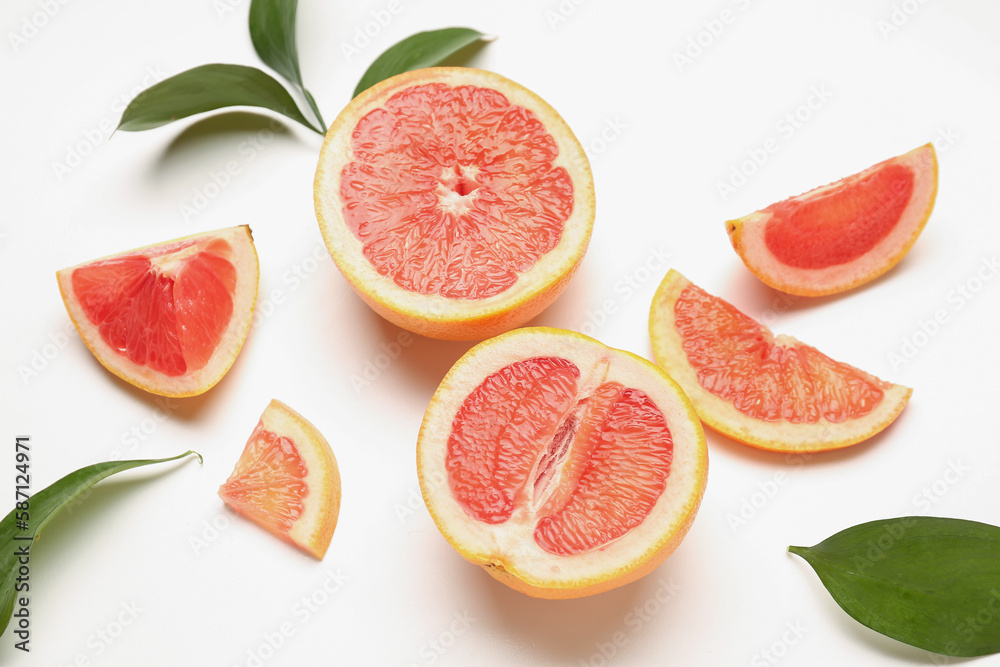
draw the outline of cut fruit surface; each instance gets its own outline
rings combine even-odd
[[[850,446],[871,437],[893,422],[908,402],[912,389],[882,381],[863,371],[833,359],[791,337],[772,332],[725,301],[702,290],[679,273],[671,269],[659,287],[652,304],[649,325],[654,354],[658,364],[684,388],[705,424],[729,437],[758,448],[779,451],[820,451]]]
[[[341,483],[338,465],[329,444],[319,431],[307,420],[280,401],[272,400],[263,413],[230,477],[219,489],[219,496],[232,508],[276,535],[291,542],[317,558],[322,559],[328,548],[337,523],[341,500]]]
[[[431,68],[399,74],[361,93],[341,113],[326,134],[313,187],[317,217],[330,254],[353,287],[374,310],[396,324],[428,336],[451,339],[481,339],[517,326],[543,310],[562,290],[587,249],[594,217],[594,192],[590,168],[582,147],[563,120],[544,100],[518,84],[493,73],[467,68]]]
[[[791,294],[817,296],[841,292],[868,282],[889,270],[905,256],[921,232],[933,209],[937,188],[937,162],[933,144],[927,144],[906,154],[886,160],[852,176],[777,203],[742,218],[727,222],[727,230],[732,244],[749,269],[766,284]]]
[[[241,226],[201,234],[133,250],[61,270],[57,277],[64,304],[84,343],[108,370],[139,388],[166,396],[190,396],[206,392],[224,376],[237,356],[247,335],[257,294],[259,271],[257,257],[249,227]]]
[[[703,431],[692,406],[678,386],[652,363],[574,332],[545,328],[524,328],[485,341],[465,354],[444,378],[427,408],[418,441],[418,470],[423,497],[439,530],[459,553],[511,587],[536,597],[567,598],[584,596],[620,586],[649,573],[679,545],[694,519],[706,484],[707,456]]]

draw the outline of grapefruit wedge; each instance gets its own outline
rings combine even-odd
[[[231,475],[218,492],[223,501],[237,512],[247,517],[275,535],[292,543],[321,560],[327,551],[337,524],[341,500],[341,480],[336,460],[328,442],[310,422],[280,401],[273,399],[264,411]]]
[[[687,397],[667,375],[648,361],[573,332],[547,328],[517,329],[477,345],[459,360],[442,381],[427,408],[418,439],[417,460],[421,490],[431,516],[446,540],[466,559],[485,568],[494,578],[533,597],[574,598],[605,591],[647,575],[679,545],[695,517],[706,484],[707,456],[703,430]]]
[[[938,170],[933,144],[929,143],[906,154],[889,159],[844,179],[777,203],[726,224],[731,243],[751,272],[771,287],[795,295],[818,296],[841,292],[866,283],[888,271],[906,255],[923,229],[933,209],[937,188]]]
[[[777,335],[720,298],[710,295],[676,271],[671,269],[657,290],[651,309],[649,326],[654,354],[658,364],[686,390],[704,424],[738,441],[761,449],[788,452],[809,452],[836,449],[856,444],[878,433],[895,420],[909,400],[912,389],[885,382],[861,370],[835,360],[789,336]]]
[[[120,378],[151,393],[175,397],[191,396],[203,393],[216,384],[231,367],[247,335],[257,295],[259,266],[249,226],[245,225],[194,235],[117,254],[58,271],[57,277],[64,304],[83,341],[101,364]]]
[[[548,306],[564,288],[587,248],[594,218],[594,191],[590,167],[582,147],[564,121],[544,100],[522,86],[493,73],[469,68],[428,68],[394,76],[361,93],[339,115],[325,136],[314,183],[315,210],[329,253],[357,293],[380,315],[404,328],[431,337],[461,340],[480,340],[522,324]]]

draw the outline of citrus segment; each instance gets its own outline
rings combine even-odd
[[[649,572],[675,549],[693,520],[704,489],[707,461],[701,426],[681,389],[648,361],[572,332],[543,328],[518,329],[480,344],[459,360],[440,385],[426,412],[418,443],[418,466],[424,498],[439,529],[460,553],[512,587],[538,597],[578,597],[617,587]]]
[[[362,93],[347,106],[328,131],[318,165],[314,189],[317,215],[330,254],[357,292],[379,313],[405,328],[434,337],[457,339],[481,338],[511,328],[537,314],[557,296],[576,267],[588,244],[594,214],[592,177],[584,152],[564,121],[544,101],[520,85],[492,73],[466,68],[430,68],[394,76]]]
[[[256,297],[259,267],[249,228],[244,226],[200,234],[176,241],[130,251],[59,271],[57,276],[66,309],[87,346],[107,369],[146,391],[171,396],[187,396],[202,393],[217,383],[232,364],[246,337]]]
[[[724,434],[752,446],[779,451],[819,451],[853,445],[877,433],[893,422],[910,398],[911,389],[880,380],[859,369],[836,360],[788,336],[775,334],[719,297],[712,296],[672,269],[661,283],[650,310],[650,334],[657,363],[685,388],[704,423]]]
[[[219,490],[219,496],[237,512],[246,516],[272,533],[295,544],[321,560],[328,549],[338,519],[341,496],[339,469],[329,444],[313,425],[280,401],[272,400],[262,415],[232,473]]]
[[[905,154],[892,158],[839,181],[771,205],[747,216],[726,223],[732,244],[749,269],[768,285],[793,294],[812,296],[835,293],[861,285],[888,271],[905,256],[922,230],[933,208],[937,187],[937,162],[933,146],[928,144]]]

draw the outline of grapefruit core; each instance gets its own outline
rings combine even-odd
[[[889,159],[841,180],[780,202],[726,224],[731,243],[750,271],[771,287],[796,295],[817,296],[841,292],[868,282],[888,271],[904,257],[919,236],[933,209],[937,188],[937,161],[933,145],[929,143],[906,154]]]
[[[421,491],[431,515],[442,534],[461,555],[507,585],[537,598],[572,598],[602,592],[647,575],[679,545],[695,516],[706,484],[707,456],[703,430],[687,397],[671,379],[652,363],[574,332],[539,327],[518,329],[479,344],[461,358],[442,381],[428,406],[418,438],[417,457]]]
[[[210,389],[225,375],[239,353],[249,329],[257,293],[259,270],[257,256],[249,227],[244,225],[195,235],[129,251],[57,271],[57,279],[66,309],[84,343],[106,369],[137,387],[156,394],[176,397],[197,395]]]
[[[358,294],[379,314],[400,326],[430,337],[476,341],[517,326],[539,313],[558,296],[577,267],[588,245],[594,217],[594,192],[590,168],[583,149],[565,122],[544,100],[522,86],[493,73],[469,68],[428,68],[394,76],[361,93],[340,114],[326,134],[314,182],[315,208],[322,234],[333,259]]]
[[[823,451],[853,445],[875,435],[895,420],[909,400],[912,389],[885,382],[865,372],[831,358],[789,336],[777,335],[717,296],[710,295],[674,270],[670,270],[655,294],[648,323],[656,362],[684,388],[705,424],[738,441],[761,449],[789,452]]]
[[[249,518],[273,534],[294,544],[321,560],[327,551],[337,524],[341,500],[341,480],[336,460],[328,442],[310,422],[280,401],[272,400],[263,413],[231,475],[218,491],[220,497],[237,512]]]

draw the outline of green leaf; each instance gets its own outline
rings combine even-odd
[[[263,61],[293,84],[304,95],[321,127],[326,127],[313,97],[305,88],[302,80],[297,51],[295,25],[296,27],[297,0],[252,0],[250,8],[249,25],[252,42],[257,53]]]
[[[407,71],[435,66],[459,50],[486,36],[482,33],[468,28],[446,28],[437,30],[417,33],[404,39],[383,52],[372,64],[364,74],[353,94],[354,97],[378,82]]]
[[[322,130],[315,129],[303,116],[288,92],[276,79],[256,68],[226,64],[208,64],[191,69],[164,80],[141,92],[128,105],[117,128],[126,131],[137,131],[155,128],[192,115],[230,106],[249,106],[265,108],[279,113],[321,134]]]
[[[1000,527],[966,520],[929,517],[904,517],[870,522],[846,529],[811,547],[789,547],[789,551],[805,559],[815,571],[836,602],[854,619],[874,630],[905,643],[940,654],[959,657],[979,656],[1000,652]]]
[[[177,456],[161,459],[113,461],[90,465],[69,474],[30,497],[27,510],[14,509],[0,521],[0,572],[4,578],[0,590],[0,635],[6,628],[11,618],[17,595],[16,587],[23,550],[27,548],[30,560],[30,548],[38,537],[42,529],[56,514],[93,485],[111,475],[132,468],[176,460],[194,454],[201,460],[201,455],[190,450]],[[27,529],[18,528],[19,512],[28,512]]]

